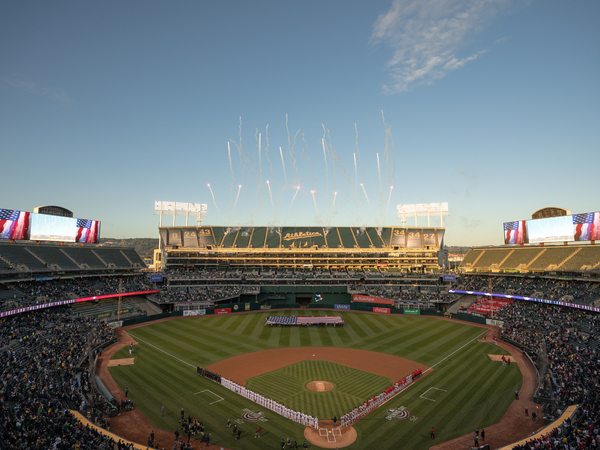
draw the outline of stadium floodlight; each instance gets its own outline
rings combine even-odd
[[[202,217],[206,215],[207,211],[207,204],[174,202],[159,201],[155,201],[155,215],[160,215],[160,222],[159,226],[162,227],[162,215],[173,215],[173,226],[175,226],[175,217],[178,215],[182,215],[186,216],[186,226],[188,226],[188,222],[189,216],[198,216],[198,223],[201,223]]]
[[[406,222],[405,215],[414,216],[415,218],[415,226],[417,226],[418,217],[428,217],[428,228],[430,225],[430,220],[432,212],[435,215],[439,214],[441,222],[441,226],[443,229],[443,216],[447,216],[449,212],[448,202],[442,203],[412,204],[406,205],[397,205],[397,217],[402,217],[402,224]]]

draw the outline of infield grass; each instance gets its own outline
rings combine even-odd
[[[245,353],[284,347],[315,346],[347,347],[386,353],[416,361],[435,368],[395,398],[354,425],[358,434],[357,441],[349,449],[425,449],[430,447],[429,430],[434,425],[437,432],[436,444],[497,422],[514,398],[514,389],[521,386],[521,374],[515,363],[507,366],[491,361],[487,355],[505,353],[492,343],[475,342],[485,329],[429,317],[377,315],[360,313],[317,310],[296,311],[274,311],[222,316],[199,316],[158,323],[130,330],[130,335],[140,343],[134,347],[135,365],[110,368],[112,375],[122,388],[128,387],[135,404],[155,427],[170,431],[177,429],[180,409],[204,422],[212,437],[211,442],[231,449],[254,449],[277,448],[282,437],[303,442],[303,427],[229,391],[216,383],[196,375],[195,368]],[[317,403],[302,399],[302,391],[295,384],[285,389],[295,365],[269,374],[249,380],[249,386],[256,381],[263,388],[280,385],[282,392],[272,396],[277,400],[294,401],[314,409],[321,420],[333,413],[339,417],[365,400],[320,397]],[[277,315],[343,315],[345,327],[264,327],[266,316]],[[327,380],[327,370],[334,366],[329,363],[315,366],[310,380]],[[238,442],[231,437],[231,429],[225,427],[227,418],[239,423],[243,438]],[[263,412],[267,422],[250,422],[241,418],[246,410]],[[404,406],[409,418],[387,420],[388,411]],[[263,429],[263,437],[255,440],[253,431],[260,425]],[[128,348],[115,353],[114,358],[128,357]],[[162,404],[167,411],[164,419],[160,414]],[[389,381],[381,386],[378,392],[388,386]],[[366,372],[357,371],[356,377]]]
[[[368,399],[380,393],[391,385],[391,380],[387,377],[382,376],[323,360],[306,360],[247,380],[246,387],[269,398],[276,399],[284,405],[295,410],[303,412],[317,418],[331,418],[335,415],[341,415],[340,411],[348,412]],[[307,384],[314,380],[323,381],[328,381],[334,384],[334,388],[330,391],[316,392],[308,389]]]

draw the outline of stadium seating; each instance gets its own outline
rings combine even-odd
[[[30,250],[43,260],[48,262],[48,264],[53,265],[57,265],[60,269],[65,270],[75,270],[79,268],[77,264],[64,253],[59,247],[49,246],[31,246]]]
[[[517,270],[521,268],[526,267],[537,257],[542,253],[544,249],[540,248],[525,248],[521,249],[505,249],[506,253],[510,253],[506,258],[503,263],[498,266],[501,269],[508,269]]]
[[[23,270],[33,271],[40,270],[47,270],[47,264],[34,255],[23,245],[12,245],[0,244],[0,253],[5,261],[9,261],[13,267],[20,267],[24,266]]]

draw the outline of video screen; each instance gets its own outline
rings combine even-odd
[[[31,214],[30,240],[37,240],[65,242],[90,243],[98,243],[100,223],[98,221],[64,217],[41,214]]]
[[[508,222],[504,223],[504,240],[506,245],[513,244],[540,243],[583,241],[600,240],[600,212],[592,212],[558,217],[521,221]]]
[[[0,239],[8,239],[25,240],[29,239],[30,213],[16,210],[0,209]]]

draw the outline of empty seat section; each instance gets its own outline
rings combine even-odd
[[[97,247],[92,251],[97,255],[107,264],[113,264],[119,268],[127,268],[131,267],[131,263],[125,257],[118,248]]]
[[[78,267],[66,254],[62,252],[60,248],[56,247],[44,246],[36,246],[29,249],[49,264],[54,264],[58,265],[62,269],[66,270],[73,269],[78,269]]]
[[[47,265],[39,260],[23,246],[19,245],[6,245],[2,247],[2,256],[14,265],[25,265],[30,270],[46,270],[48,269]]]
[[[91,249],[87,248],[77,247],[65,247],[63,250],[72,258],[79,264],[87,264],[88,267],[93,268],[106,268],[106,266],[96,255],[92,253]]]

